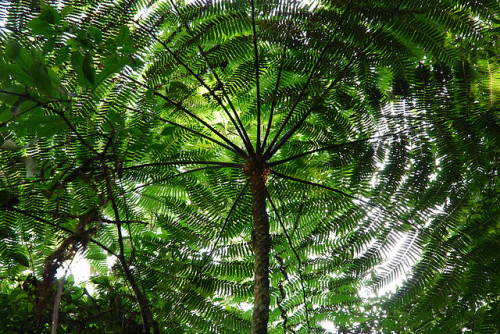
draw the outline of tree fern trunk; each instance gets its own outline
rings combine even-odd
[[[255,257],[254,272],[254,305],[251,334],[262,334],[267,333],[267,326],[269,315],[270,296],[269,271],[269,256],[271,245],[269,230],[269,220],[266,208],[266,195],[267,193],[264,174],[264,167],[257,164],[253,161],[249,161],[246,166],[245,171],[249,178],[252,196],[252,213],[254,225],[253,242],[253,248]]]

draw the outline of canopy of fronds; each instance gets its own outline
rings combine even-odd
[[[338,328],[416,333],[495,332],[499,327],[499,188],[500,106],[499,1],[359,1],[197,1],[186,4],[174,1],[67,1],[0,1],[0,325],[10,334],[20,329],[49,332],[55,308],[59,307],[59,325],[65,332],[146,331],[173,333],[247,333],[250,329],[253,269],[251,196],[244,164],[260,154],[264,160],[272,247],[270,256],[271,308],[268,328],[271,333],[310,333],[324,331],[325,320]],[[92,264],[94,298],[81,287],[57,284],[56,275],[79,251]],[[394,295],[375,303],[381,312],[364,312],[361,291],[373,291],[406,277]],[[109,269],[110,258],[117,262]]]

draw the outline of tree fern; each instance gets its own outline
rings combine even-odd
[[[6,2],[0,13],[1,26],[0,107],[2,143],[0,274],[15,280],[29,267],[36,294],[33,315],[26,315],[38,332],[48,331],[50,320],[48,309],[55,303],[56,270],[80,251],[95,268],[96,299],[87,295],[84,301],[101,305],[113,296],[122,316],[131,320],[120,330],[175,333],[307,333],[323,331],[322,321],[332,321],[341,329],[451,332],[471,323],[486,331],[496,326],[498,292],[495,265],[496,211],[481,209],[494,202],[498,180],[498,4],[494,1],[443,1],[435,4],[412,1],[318,1],[308,4],[298,1],[239,1],[149,2],[132,0],[109,2]],[[413,266],[412,275],[386,303],[376,303],[385,321],[369,321],[374,315],[361,310],[360,288],[377,289],[407,274]],[[452,318],[456,311],[466,320],[474,303],[481,303],[478,323]],[[88,310],[87,325],[98,326],[91,319],[108,316]],[[18,293],[13,282],[1,288],[13,296]],[[72,320],[62,317],[51,326],[70,326]],[[111,269],[106,268],[108,255],[118,260]],[[119,326],[111,321],[103,323],[99,330]],[[466,286],[465,297],[456,293],[458,286]],[[488,252],[485,263],[478,258],[483,252]],[[85,307],[69,300],[74,309]]]

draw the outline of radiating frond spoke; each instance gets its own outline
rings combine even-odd
[[[300,101],[299,102],[300,95],[278,132],[273,139],[272,143],[269,146],[264,155],[265,159],[269,159],[277,151],[288,141],[291,136],[293,136],[311,114],[319,101],[326,94],[343,78],[344,73],[350,69],[355,60],[356,55],[363,52],[372,42],[368,39],[357,53],[352,54],[350,59],[347,64],[343,66],[342,70],[338,73],[336,77],[321,94],[316,97],[315,101],[309,109],[299,120],[279,141],[275,146],[275,144],[279,135],[283,130],[286,124],[285,124],[292,115],[294,110]],[[343,14],[335,31],[339,28],[345,14],[351,3],[350,0]],[[383,30],[386,25],[385,21],[375,32],[375,34]],[[396,7],[396,11],[400,7],[403,1],[400,1]],[[333,37],[327,45],[324,50],[326,50],[330,42],[331,44]],[[311,78],[313,73],[312,72],[309,78]],[[324,54],[322,52],[320,59]],[[304,89],[301,94],[305,91]]]
[[[279,141],[280,142],[276,143],[278,136],[276,135],[266,151],[264,155],[267,160],[274,155],[290,138],[304,123],[314,110],[318,102],[315,102],[309,109],[290,130],[287,131]],[[343,69],[334,81],[332,81],[322,93],[322,94],[317,97],[315,101],[320,101],[323,96],[327,93],[340,81],[342,76],[341,74],[349,68],[353,62],[354,59],[351,59],[347,65],[345,65]]]
[[[232,213],[241,197],[245,191],[248,186],[249,182],[247,181],[239,193],[232,205],[229,211],[217,237],[212,248],[201,265],[197,271],[196,277],[194,279],[193,284],[197,284],[199,281],[205,267],[208,263],[217,247],[217,245],[222,237],[225,231],[230,218]],[[186,292],[180,297],[172,309],[167,317],[168,318],[173,315],[175,310],[180,306],[182,302],[187,296],[188,292]]]
[[[229,211],[223,224],[211,250],[208,255],[201,267],[200,265],[199,273],[201,273],[202,272],[204,267],[208,262],[212,256],[217,246],[225,231],[230,218],[232,213],[249,184],[248,180],[239,193],[232,205]]]
[[[161,121],[174,126],[180,128],[198,136],[204,138],[217,144],[238,155],[242,156],[242,152],[234,149],[234,148],[227,145],[198,131],[192,129],[188,127],[162,117],[158,117]],[[135,111],[136,110],[132,108],[122,104],[121,103],[120,108],[131,111]]]
[[[176,165],[174,166],[194,165],[192,164],[201,165],[214,165],[222,167],[230,167],[240,169],[244,168],[244,164],[238,163],[223,162],[215,161],[172,161],[170,162],[159,162],[139,165],[124,167],[123,166],[123,170],[130,170],[139,169],[147,167],[164,166],[169,166]]]
[[[273,117],[277,101],[276,97],[272,102],[268,121],[266,128],[266,132],[263,140],[262,147],[262,152],[266,148],[266,144],[269,137],[272,126]],[[273,92],[273,96],[276,96],[278,89],[280,85],[280,82],[283,69],[283,65],[285,58],[287,48],[285,47],[283,51],[283,53],[280,65],[278,68],[278,71],[275,86]]]
[[[308,309],[307,296],[305,288],[305,283],[304,278],[302,272],[302,262],[294,246],[291,238],[275,205],[269,193],[268,194],[268,199],[278,219],[280,225],[286,237],[288,244],[293,252],[297,260],[298,264],[298,272],[301,283],[302,290],[303,296],[303,301],[305,310],[306,322],[309,333],[311,330],[309,319],[309,313]]]
[[[336,23],[336,27],[333,31],[328,43],[324,47],[321,52],[318,58],[309,74],[306,82],[302,88],[299,94],[294,103],[276,134],[270,144],[265,156],[269,158],[270,149],[273,149],[276,142],[292,116],[296,108],[303,97],[313,77],[316,73],[316,71],[324,57],[327,50],[329,46],[332,42],[337,32],[340,28],[344,20],[346,15],[349,11],[352,0],[350,0],[347,4],[342,14]]]
[[[407,129],[394,133],[388,134],[361,139],[343,143],[322,147],[318,149],[313,150],[299,154],[277,161],[271,162],[268,164],[270,167],[275,166],[306,156],[316,153],[326,151],[334,150],[343,147],[371,141],[372,140],[379,139],[388,138],[400,135],[400,134],[408,131],[411,129]]]
[[[194,134],[199,137],[204,138],[217,144],[238,155],[241,153],[237,151],[221,142],[214,139],[197,131],[172,121],[170,121],[164,118],[159,119],[168,124],[178,127],[187,131]]]
[[[253,35],[254,59],[255,72],[256,84],[256,93],[257,115],[257,129],[256,148],[259,153],[261,150],[261,106],[260,85],[259,60],[258,45],[256,28],[255,19],[255,4],[254,0],[250,0],[251,4],[251,15]]]
[[[384,208],[379,205],[375,204],[355,196],[349,194],[345,192],[325,185],[318,183],[305,180],[287,175],[278,172],[272,169],[271,174],[282,178],[301,183],[315,187],[325,189],[357,201],[358,201],[362,204],[370,206],[380,210],[396,218],[400,219],[398,215]]]
[[[128,260],[125,256],[125,249],[122,230],[122,226],[120,218],[120,214],[112,188],[110,171],[103,163],[103,170],[104,168],[107,198],[111,204],[112,209],[117,223],[116,226],[118,233],[118,242],[119,248],[118,259],[121,264],[127,280],[131,286],[139,306],[140,312],[141,312],[142,322],[145,332],[150,332],[152,326],[154,334],[159,334],[159,330],[158,323],[154,321],[153,315],[147,299],[141,290],[131,270]]]
[[[223,110],[230,119],[246,147],[248,152],[253,152],[253,148],[251,144],[248,140],[248,136],[245,131],[244,128],[240,128],[239,124],[235,120],[220,98],[211,87],[206,84],[202,77],[194,72],[173,50],[165,43],[158,38],[157,38],[155,34],[151,32],[147,29],[145,29],[157,42],[161,44],[166,51],[198,81],[210,94]],[[135,21],[137,25],[141,26],[139,22]]]
[[[183,172],[172,175],[167,177],[152,181],[142,185],[138,186],[131,191],[136,191],[143,188],[154,184],[159,183],[173,179],[179,177],[193,173],[210,169],[213,169],[224,168],[224,166],[206,166],[208,167],[203,167],[197,168]]]
[[[249,143],[251,146],[251,142],[238,114],[227,92],[224,84],[220,78],[216,71],[206,58],[206,53],[202,46],[198,44],[198,49],[204,60],[214,76],[218,84],[221,88],[223,96],[229,105],[233,113],[235,119],[237,123],[236,129],[241,129],[242,138],[243,142]],[[172,6],[179,15],[178,8],[174,1],[170,0]],[[191,29],[187,23],[188,22],[184,22],[184,26],[187,31],[191,34]]]
[[[206,122],[184,107],[179,103],[174,101],[162,94],[155,91],[154,94],[168,102],[184,112],[191,117],[199,122],[223,140],[236,151],[239,152],[239,156],[246,156],[245,152],[226,137]],[[130,80],[139,85],[145,88],[150,88],[146,85],[129,76],[125,76]]]

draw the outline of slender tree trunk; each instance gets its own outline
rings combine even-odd
[[[253,238],[253,248],[255,257],[254,272],[254,305],[251,334],[267,334],[267,325],[269,317],[270,295],[269,270],[269,256],[271,245],[269,230],[269,219],[266,208],[266,195],[267,193],[264,174],[264,168],[263,164],[252,161],[248,161],[246,165],[245,172],[249,178],[252,196],[252,213],[254,225]]]

